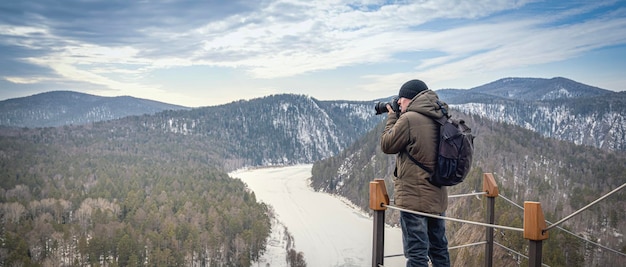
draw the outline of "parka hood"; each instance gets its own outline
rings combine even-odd
[[[448,110],[448,105],[440,100],[435,92],[431,90],[426,90],[419,93],[412,99],[407,108],[407,111],[412,111],[417,112],[434,119],[438,119],[444,116],[444,115],[440,107],[437,103],[439,101],[446,110]]]

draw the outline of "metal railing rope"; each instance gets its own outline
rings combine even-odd
[[[508,202],[513,205],[519,208],[523,211],[524,210],[524,206],[523,208],[522,206],[507,198],[501,194],[498,196],[500,197]]]
[[[545,232],[549,230],[554,227],[555,227],[571,218],[581,212],[596,204],[597,203],[602,200],[609,196],[625,187],[626,187],[626,183],[622,184],[622,185],[608,193],[594,201],[582,208],[576,211],[562,219],[542,230]]]
[[[461,194],[453,195],[449,195],[448,198],[453,198],[462,197],[471,196],[484,195],[488,193],[486,192],[474,192],[472,193]]]
[[[486,241],[482,241],[480,242],[476,242],[474,243],[461,245],[449,247],[448,250],[451,250],[463,248],[472,246],[483,245],[487,243]]]
[[[516,231],[522,232],[525,230],[522,228],[518,228],[500,225],[483,223],[465,220],[454,218],[442,216],[426,213],[405,209],[390,205],[384,205],[384,204],[381,206],[388,208],[423,216],[453,221],[481,226],[496,228],[500,229]]]
[[[481,245],[483,245],[487,243],[486,241],[480,241],[482,242],[478,242],[467,244],[461,245],[448,247],[448,250],[452,250],[457,249],[474,246]],[[385,255],[384,258],[390,258],[395,257],[404,256],[404,254],[392,254],[390,255]]]
[[[582,237],[560,226],[556,226],[559,230],[563,231],[581,240],[592,244],[604,249],[608,250],[614,253],[618,254],[622,256],[626,256],[626,253],[621,252],[590,240]],[[499,197],[500,197],[506,201],[522,210],[524,210],[524,208],[513,201],[500,194]],[[547,220],[546,221],[549,225],[553,225],[555,224]]]
[[[529,257],[518,252],[503,245],[497,242],[494,242],[494,244],[510,252],[522,257],[526,259],[529,259]],[[542,263],[542,266],[550,267],[551,266]]]

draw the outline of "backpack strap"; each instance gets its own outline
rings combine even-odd
[[[437,119],[431,118],[435,121],[441,125],[444,125],[447,120],[450,116],[448,113],[447,109],[444,107],[442,102],[438,100],[436,102],[437,106],[438,105],[444,116],[440,118]],[[415,159],[405,148],[402,152],[406,153],[409,159],[421,168],[432,176],[434,174],[434,170],[432,170],[420,162]],[[441,130],[440,128],[439,131]]]
[[[447,119],[451,117],[450,116],[446,108],[444,107],[442,102],[438,100],[437,99],[436,103],[439,107],[439,108],[442,112],[444,116],[440,118],[436,119],[432,119],[436,121],[441,125],[444,125]]]
[[[442,112],[446,118],[449,118],[450,116],[448,113],[447,109],[443,106],[443,103],[439,100],[437,100],[436,103],[442,111]]]
[[[423,164],[418,161],[405,149],[403,152],[406,153],[406,154],[411,161],[412,161],[418,166],[424,170],[430,174],[428,175],[433,175],[434,171],[430,169]]]

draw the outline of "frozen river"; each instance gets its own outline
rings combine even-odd
[[[309,185],[312,165],[298,165],[298,166],[244,170],[229,173],[233,177],[241,179],[255,193],[257,200],[273,206],[280,224],[274,224],[272,236],[268,242],[268,251],[262,260],[253,266],[286,266],[282,224],[287,227],[294,238],[296,251],[303,252],[308,267],[343,266],[371,266],[373,223],[372,218],[354,207],[344,199],[325,193],[315,192]],[[385,255],[402,254],[401,231],[397,228],[387,227],[385,234]],[[385,266],[404,266],[404,257],[385,258]]]

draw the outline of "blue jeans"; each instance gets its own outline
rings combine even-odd
[[[428,257],[434,267],[450,266],[450,260],[448,250],[448,242],[445,233],[445,220],[428,217],[405,212],[401,212],[400,221],[402,232],[404,250],[404,254],[407,259],[406,267],[428,267]]]

